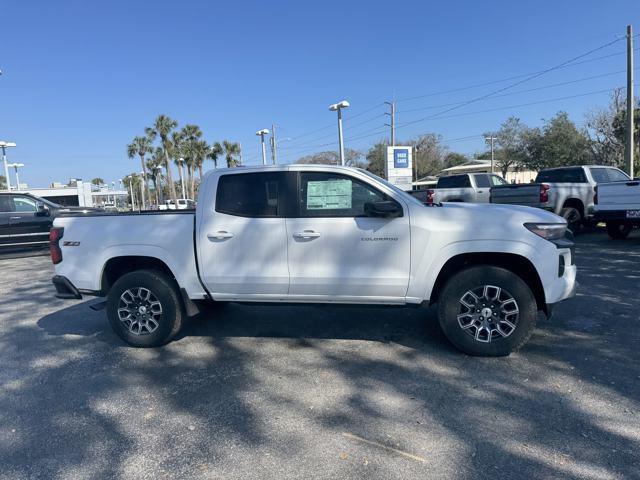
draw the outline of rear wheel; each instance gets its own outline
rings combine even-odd
[[[165,344],[179,331],[184,316],[182,303],[174,283],[167,275],[161,272],[152,270],[140,270],[125,274],[115,282],[107,297],[107,314],[110,325],[116,334],[129,345],[137,347],[153,347]]]
[[[608,235],[613,239],[623,239],[627,237],[631,231],[633,227],[630,223],[618,221],[619,222],[607,222],[606,225]]]
[[[560,215],[567,221],[568,227],[574,234],[578,232],[582,226],[583,220],[582,213],[577,208],[573,207],[565,207],[561,210]]]
[[[533,293],[520,277],[503,268],[488,266],[479,266],[466,269],[453,276],[446,284],[440,296],[438,311],[439,322],[445,335],[455,347],[467,354],[479,356],[505,356],[518,349],[529,339],[535,326],[537,314],[537,305]]]

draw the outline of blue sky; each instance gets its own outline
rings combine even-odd
[[[9,150],[10,160],[26,163],[20,179],[35,187],[74,177],[114,180],[136,170],[137,161],[126,157],[126,144],[161,112],[180,122],[200,124],[208,141],[227,139],[242,142],[247,163],[259,163],[259,143],[254,131],[277,123],[282,161],[288,162],[313,151],[331,149],[336,139],[335,114],[327,109],[328,104],[347,98],[353,107],[345,111],[345,146],[362,150],[388,135],[382,130],[384,101],[424,95],[543,70],[623,36],[629,22],[640,32],[640,9],[635,1],[430,1],[215,2],[203,1],[15,1],[3,1],[2,40],[0,44],[0,138],[16,142],[19,147]],[[484,100],[455,110],[449,117],[414,123],[397,129],[398,140],[433,131],[447,140],[470,137],[449,143],[451,149],[469,154],[484,148],[480,135],[513,114],[532,126],[564,109],[580,124],[586,111],[607,104],[609,92],[591,93],[624,85],[625,55],[624,39],[585,58],[611,56],[554,71],[504,92],[510,93],[598,76],[584,81]],[[514,81],[398,102],[398,125],[442,111],[441,105],[469,100],[508,85]],[[589,95],[549,102],[545,101],[585,93]]]

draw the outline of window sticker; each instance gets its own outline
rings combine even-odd
[[[307,193],[306,206],[308,210],[319,210],[352,209],[352,182],[347,179],[335,180],[307,181]]]

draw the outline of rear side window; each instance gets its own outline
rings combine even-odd
[[[436,189],[437,188],[462,188],[471,187],[470,180],[468,175],[455,175],[451,176],[439,177]]]
[[[610,181],[609,179],[609,175],[607,174],[607,170],[604,168],[591,168],[590,170],[593,178],[596,183],[606,183]]]
[[[490,175],[490,179],[492,186],[498,186],[507,184],[507,181],[503,179],[503,178],[497,175]]]
[[[558,169],[543,170],[539,173],[536,179],[536,183],[548,182],[549,183],[586,183],[587,181],[586,176],[582,168],[562,168]]]
[[[628,176],[623,172],[619,170],[613,168],[610,168],[606,169],[608,173],[609,181],[614,182],[625,182],[630,180],[630,177]]]
[[[13,212],[14,210],[14,206],[12,197],[8,195],[0,195],[0,213],[4,213]]]
[[[216,212],[245,217],[285,217],[283,210],[284,201],[283,197],[285,188],[285,174],[281,172],[269,172],[267,173],[248,173],[224,175],[219,178],[216,197]]]
[[[476,175],[474,176],[477,187],[482,188],[486,188],[490,187],[490,184],[489,179],[487,175]]]

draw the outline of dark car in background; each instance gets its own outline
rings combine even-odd
[[[4,251],[22,249],[34,249],[47,247],[49,239],[49,232],[54,219],[65,212],[84,213],[95,213],[101,209],[90,207],[66,207],[26,193],[0,192],[0,252]]]

